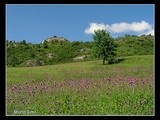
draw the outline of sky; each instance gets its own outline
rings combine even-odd
[[[39,44],[40,43],[48,38],[55,36],[60,37],[66,38],[70,41],[93,41],[93,35],[95,30],[101,29],[105,30],[110,33],[113,38],[121,37],[127,34],[132,35],[137,35],[139,36],[143,34],[147,35],[150,34],[154,35],[154,4],[95,4],[32,4],[6,4],[6,39],[18,42],[18,41],[25,40],[29,43]]]

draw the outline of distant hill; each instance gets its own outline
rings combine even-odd
[[[24,40],[19,42],[10,41],[6,40],[7,60],[7,66],[33,66],[48,65],[62,63],[78,61],[90,60],[94,60],[95,59],[92,54],[92,49],[94,45],[93,42],[84,42],[76,41],[70,42],[66,39],[61,37],[54,36],[45,40],[43,43],[37,44],[28,43]],[[153,55],[154,53],[154,36],[149,35],[135,36],[125,35],[127,36],[122,37],[118,37],[115,41],[118,45],[117,50],[117,54],[119,57],[123,56],[144,55]]]

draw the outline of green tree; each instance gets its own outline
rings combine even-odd
[[[115,62],[116,55],[115,50],[116,52],[117,45],[114,41],[114,40],[110,35],[110,33],[105,31],[106,30],[98,30],[93,32],[96,34],[93,35],[94,43],[95,47],[94,45],[94,53],[96,56],[100,58],[101,56],[103,59],[103,64],[105,64],[105,61],[108,61],[108,64],[111,64]]]
[[[43,47],[46,48],[48,48],[48,42],[45,40],[43,43]]]

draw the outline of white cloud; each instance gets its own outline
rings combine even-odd
[[[94,34],[94,30],[102,29],[108,31],[112,33],[116,33],[129,32],[136,32],[140,34],[143,33],[148,34],[152,33],[152,35],[154,34],[154,30],[152,29],[152,25],[150,24],[145,21],[140,21],[142,22],[138,22],[126,23],[127,22],[115,23],[110,25],[106,24],[106,25],[102,23],[103,24],[94,23],[90,23],[89,27],[86,30],[85,28],[85,33],[88,34]]]
[[[118,33],[125,32],[129,31],[129,24],[127,23],[115,23],[109,26],[108,24],[107,27],[108,25],[107,30],[114,33]]]
[[[94,31],[100,29],[101,30],[103,30],[101,29],[106,30],[106,25],[104,24],[90,23],[90,27],[85,30],[85,33],[90,34],[94,34]]]
[[[144,21],[140,22],[134,22],[130,24],[130,30],[136,32],[142,32],[146,30],[151,30],[152,29],[152,25],[151,25],[148,23]]]

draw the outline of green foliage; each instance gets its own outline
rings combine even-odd
[[[21,45],[26,45],[26,40],[23,40],[18,43]]]
[[[115,44],[113,39],[110,35],[110,33],[108,33],[104,30],[98,30],[94,32],[95,34],[93,36],[94,41],[95,45],[95,53],[98,57],[102,57],[103,59],[103,65],[105,62],[106,59],[110,65],[111,64],[115,62],[115,58],[116,54],[115,52],[117,47],[117,44]]]
[[[63,42],[55,41],[49,42],[45,41],[44,43],[37,44],[27,43],[25,39],[19,42],[11,41],[6,40],[6,53],[7,66],[16,66],[14,67],[23,66],[28,66],[27,63],[29,61],[34,63],[29,65],[34,66],[36,66],[40,64],[37,64],[38,61],[42,61],[45,63],[40,65],[47,65],[63,63],[70,62],[74,62],[74,60],[72,60],[78,56],[88,56],[84,59],[80,61],[92,60],[96,60],[95,55],[97,55],[97,57],[100,57],[100,54],[95,45],[95,42],[92,41],[90,42],[75,41],[71,42],[67,41]],[[153,55],[153,50],[154,44],[153,39],[154,41],[154,37],[149,35],[135,36],[136,35],[129,36],[131,35],[125,35],[127,36],[116,38],[118,39],[113,40],[113,38],[110,38],[112,42],[110,42],[110,47],[112,47],[112,44],[115,43],[119,46],[117,46],[117,51],[115,52],[119,57],[123,56],[142,55]],[[114,59],[113,53],[110,53],[111,56],[108,57],[108,63],[110,64],[119,62],[118,61],[115,56],[115,58]],[[100,45],[105,47],[101,47],[103,48],[107,48],[108,50],[106,43],[101,43]],[[108,54],[103,54],[106,55],[110,55]],[[110,37],[110,35],[107,36]]]
[[[115,40],[116,43],[118,44],[117,53],[118,56],[125,56],[140,55],[152,55],[154,51],[153,50],[154,44],[153,39],[154,41],[154,37],[149,35],[144,35],[140,36],[130,36],[120,37]]]
[[[22,44],[22,42],[13,43],[12,41],[6,41],[7,53],[7,66],[14,66],[12,67],[19,66],[31,66],[48,65],[62,63],[68,62],[72,62],[75,57],[82,55],[88,55],[90,54],[90,50],[92,47],[90,42],[86,42],[86,43],[77,41],[69,42],[67,41],[63,42],[55,41],[50,42],[44,41],[43,43],[39,44],[34,44],[28,43]],[[42,64],[38,61],[43,61],[44,63]],[[89,55],[87,59],[91,58],[90,57]],[[80,51],[83,49],[84,49],[84,51]]]
[[[43,47],[46,48],[48,48],[48,42],[46,41],[43,42]]]

